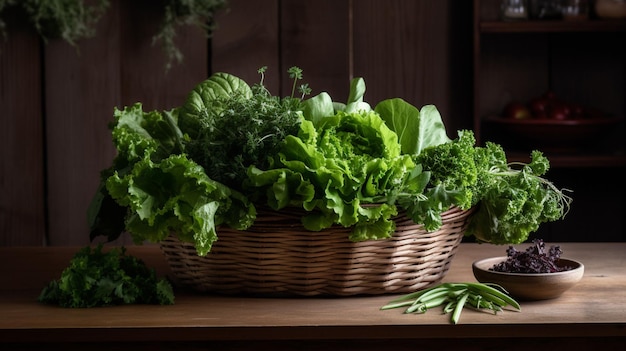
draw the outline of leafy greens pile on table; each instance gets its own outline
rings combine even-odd
[[[102,244],[94,248],[88,247],[83,248],[76,253],[62,273],[58,280],[54,280],[44,287],[38,298],[38,302],[72,308],[82,308],[134,304],[149,304],[170,305],[174,303],[174,295],[173,288],[167,280],[158,278],[154,269],[148,268],[142,260],[127,254],[125,248],[114,247],[104,251]]]
[[[297,206],[307,211],[301,222],[313,232],[337,224],[353,228],[349,239],[356,241],[388,238],[396,228],[392,219],[401,210],[431,232],[441,227],[441,214],[452,206],[468,209],[475,208],[466,232],[482,242],[509,244],[522,242],[544,222],[564,218],[572,199],[542,176],[549,170],[549,161],[541,152],[533,150],[529,164],[509,164],[502,146],[488,142],[482,147],[477,146],[472,131],[462,130],[451,140],[435,106],[427,105],[420,109],[399,98],[384,100],[372,108],[364,99],[365,85],[363,78],[352,79],[348,101],[340,104],[323,92],[305,100],[308,86],[301,85],[302,96],[274,97],[262,84],[264,73],[261,69],[261,83],[250,86],[238,77],[225,73],[216,73],[195,87],[182,106],[166,111],[144,111],[140,103],[115,111],[112,134],[118,153],[112,165],[101,173],[102,182],[89,210],[92,239],[103,234],[112,240],[125,230],[129,231],[135,242],[159,242],[174,232],[180,240],[194,243],[199,255],[207,255],[218,236],[220,225],[244,230],[255,222],[257,206],[269,206],[277,211],[288,206]],[[295,85],[302,75],[295,67],[290,72]]]

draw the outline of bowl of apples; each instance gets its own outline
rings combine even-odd
[[[507,104],[500,115],[486,118],[486,126],[495,141],[514,149],[534,149],[539,148],[546,151],[555,151],[568,152],[592,148],[604,143],[607,136],[618,124],[623,122],[623,118],[619,117],[609,116],[598,110],[560,99],[552,92],[548,92],[527,102],[512,101]]]

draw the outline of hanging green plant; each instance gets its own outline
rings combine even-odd
[[[51,39],[62,39],[76,47],[77,40],[94,36],[96,31],[95,26],[111,5],[109,0],[95,0],[91,1],[79,0],[0,0],[0,34],[5,37],[7,36],[6,24],[3,18],[9,12],[20,12],[35,29],[45,42]],[[214,19],[217,12],[227,7],[227,0],[162,0],[158,4],[163,7],[163,19],[158,31],[152,38],[153,46],[160,43],[166,57],[165,70],[169,70],[174,63],[181,63],[183,59],[183,54],[175,43],[178,26],[191,25],[201,28],[209,39],[217,25]]]
[[[6,24],[1,16],[9,10],[22,11],[29,23],[33,25],[35,29],[45,42],[51,39],[62,39],[74,46],[77,46],[76,42],[79,39],[91,37],[95,34],[95,25],[109,7],[109,0],[103,0],[93,1],[90,6],[82,0],[0,0],[0,33],[6,37]]]
[[[167,60],[166,65],[166,70],[169,70],[174,62],[179,63],[183,61],[183,54],[175,43],[176,32],[178,27],[182,25],[191,25],[196,26],[202,29],[207,37],[211,37],[216,25],[214,18],[217,12],[225,8],[227,4],[227,0],[164,0],[164,18],[159,31],[153,38],[153,44],[160,42],[166,55]]]

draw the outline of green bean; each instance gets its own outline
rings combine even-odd
[[[504,307],[507,305],[506,301],[505,301],[499,297],[485,292],[483,292],[481,296],[482,296],[491,303],[500,307]]]
[[[487,301],[483,300],[481,295],[479,295],[471,294],[468,302],[470,305],[476,308],[481,308],[481,306],[484,308],[489,308],[487,307],[491,304]]]
[[[521,308],[517,301],[515,300],[506,293],[503,292],[504,289],[498,285],[494,284],[468,283],[468,287],[478,292],[483,296],[491,298],[494,300],[500,299],[505,304],[499,303],[502,307],[506,306],[507,304],[512,306],[520,311]]]
[[[417,302],[406,309],[405,313],[425,313],[428,309],[439,306],[447,301],[447,296],[441,296],[443,297],[438,297],[421,302],[415,301]]]
[[[425,301],[431,298],[438,297],[442,296],[449,293],[449,290],[444,287],[440,286],[436,286],[406,295],[400,297],[392,300],[387,304],[380,309],[384,309],[382,310],[408,306],[409,306],[421,301]]]
[[[502,309],[499,305],[495,304],[492,302],[485,299],[484,299],[482,295],[471,295],[469,301],[469,306],[473,307],[478,310],[483,309],[488,309],[493,311],[496,312],[502,311]]]
[[[457,301],[455,300],[451,300],[444,306],[443,311],[445,314],[449,313],[453,311],[456,305]]]
[[[442,305],[444,314],[452,313],[450,319],[453,324],[457,324],[459,320],[463,308],[467,307],[479,310],[490,310],[496,313],[502,311],[502,308],[510,305],[516,309],[521,310],[520,305],[501,287],[495,284],[475,283],[442,283],[442,284],[402,296],[392,300],[380,309],[389,309],[402,307],[406,307],[405,313],[424,313],[429,309]]]
[[[468,289],[466,288],[462,288],[464,289],[453,290],[448,293],[448,296],[452,299],[458,298],[459,296],[468,291]]]
[[[451,320],[453,324],[457,324],[459,320],[462,310],[470,294],[471,293],[467,292],[460,297],[453,311],[451,318]]]
[[[434,298],[438,298],[440,297],[449,295],[450,293],[449,289],[443,288],[439,288],[441,289],[433,289],[423,294],[416,299],[416,301],[424,302]]]

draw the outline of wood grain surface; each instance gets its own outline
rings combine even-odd
[[[324,345],[338,349],[367,345],[366,350],[380,349],[383,345],[396,345],[402,349],[417,345],[438,345],[442,350],[461,345],[480,349],[510,344],[507,349],[522,350],[516,339],[545,350],[558,345],[574,345],[579,351],[594,343],[608,347],[623,345],[626,337],[626,264],[624,243],[562,243],[563,255],[585,263],[585,273],[581,282],[557,299],[522,303],[522,312],[506,310],[496,315],[465,309],[458,325],[451,325],[448,317],[433,309],[422,315],[408,315],[399,310],[379,310],[392,296],[293,298],[264,298],[210,295],[187,292],[177,294],[176,304],[169,306],[136,305],[86,309],[68,309],[38,304],[35,299],[42,284],[58,275],[76,249],[71,247],[45,248],[0,248],[0,266],[5,276],[15,277],[9,287],[4,285],[0,294],[0,308],[4,317],[0,321],[0,340],[11,345],[79,342],[135,344],[158,349],[185,345],[191,348],[207,343],[227,349],[257,345],[263,349],[293,349],[297,341],[304,341],[314,350]],[[462,244],[444,281],[457,282],[474,281],[470,264],[477,259],[502,255],[505,247],[492,245]],[[168,275],[168,269],[157,246],[129,247],[129,253],[142,258],[161,275]]]

